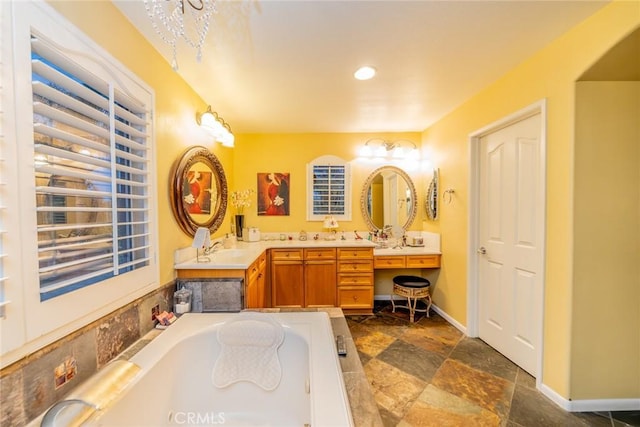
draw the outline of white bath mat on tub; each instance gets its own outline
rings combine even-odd
[[[274,390],[279,384],[282,372],[277,352],[284,339],[284,331],[282,326],[268,315],[257,313],[240,313],[236,319],[228,321],[219,328],[217,336],[218,340],[221,345],[221,352],[214,366],[212,378],[216,387],[223,388],[240,381],[247,381],[252,382],[266,390]]]

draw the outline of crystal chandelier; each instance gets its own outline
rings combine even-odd
[[[174,70],[178,69],[176,46],[178,39],[183,38],[188,45],[196,49],[196,59],[200,63],[202,55],[202,46],[208,32],[212,15],[216,12],[216,0],[144,0],[146,10],[151,20],[154,29],[164,42],[171,46],[173,56],[171,65]]]

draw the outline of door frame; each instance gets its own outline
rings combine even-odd
[[[538,344],[536,384],[539,389],[541,383],[544,340],[543,332],[544,322],[544,306],[546,259],[546,154],[547,113],[546,99],[542,99],[530,105],[469,134],[469,153],[470,157],[469,190],[468,228],[467,267],[467,336],[474,337],[479,337],[479,282],[479,268],[477,252],[479,245],[479,218],[480,150],[480,141],[481,137],[499,130],[536,114],[541,114],[540,165],[540,188],[539,203],[543,204],[542,233],[540,237],[541,274],[541,285],[537,299],[541,302],[538,313],[540,322],[536,327],[540,341]]]

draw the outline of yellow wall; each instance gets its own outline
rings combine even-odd
[[[210,149],[221,161],[225,170],[231,169],[233,154],[233,150],[212,143],[210,138],[198,127],[195,121],[196,111],[204,111],[207,105],[148,43],[110,1],[59,2],[54,0],[51,5],[154,89],[156,97],[155,126],[158,196],[159,248],[160,284],[166,284],[174,279],[173,254],[176,248],[189,246],[192,239],[181,231],[171,212],[169,194],[169,172],[173,163],[188,146],[203,145]],[[181,61],[196,60],[194,51],[194,58],[185,58]]]
[[[305,206],[306,190],[306,163],[321,155],[332,154],[351,162],[356,158],[358,148],[368,139],[375,137],[391,139],[407,139],[420,143],[420,133],[332,134],[236,135],[236,147],[232,149],[214,143],[195,123],[195,112],[204,110],[207,104],[180,77],[109,1],[99,0],[80,2],[65,2],[51,1],[51,5],[154,89],[156,96],[155,124],[157,155],[160,284],[167,283],[174,279],[173,258],[175,249],[191,245],[191,238],[181,231],[171,211],[169,195],[169,172],[172,165],[186,148],[195,145],[202,145],[210,149],[222,162],[230,190],[256,189],[256,172],[291,172],[291,215],[286,217],[257,217],[255,207],[255,195],[251,207],[245,211],[247,226],[255,226],[264,231],[298,231],[303,229],[309,232],[322,231],[321,223],[307,223]],[[360,194],[362,185],[368,174],[381,164],[363,164],[356,161],[352,163],[353,181],[352,222],[341,222],[341,229],[348,231],[367,229],[360,213]],[[228,205],[227,215],[222,225],[213,237],[218,237],[230,231],[234,208]],[[411,175],[417,186],[422,185],[422,175],[414,171]],[[421,229],[422,220],[420,210],[412,229]],[[423,200],[423,192],[419,191],[420,207]],[[195,60],[195,51],[194,58],[185,58],[181,61]]]
[[[575,237],[571,381],[572,397],[576,399],[589,399],[601,394],[603,378],[610,387],[610,397],[626,398],[640,395],[640,258],[640,82],[579,82],[576,87],[575,200]],[[614,359],[615,369],[609,364],[601,362]]]
[[[443,263],[434,297],[436,303],[461,323],[466,324],[467,296],[467,247],[468,183],[469,175],[468,134],[541,99],[547,98],[547,161],[546,262],[543,341],[544,345],[542,382],[567,400],[575,395],[584,396],[582,390],[572,389],[571,378],[581,373],[573,372],[570,364],[576,343],[572,341],[573,257],[573,234],[574,212],[573,206],[574,104],[575,81],[597,59],[640,24],[640,2],[620,2],[611,3],[496,81],[424,132],[423,147],[431,152],[435,166],[440,168],[442,188],[453,188],[455,192],[452,202],[441,206],[440,219],[434,223],[429,222],[427,228],[440,232],[442,236]],[[619,386],[605,377],[598,387],[598,398],[617,397]],[[599,362],[611,369],[617,369],[617,354],[609,354]],[[637,384],[637,378],[625,380],[629,384]]]
[[[325,155],[334,155],[351,163],[352,181],[352,221],[339,221],[340,230],[352,232],[356,230],[363,231],[367,228],[360,211],[360,199],[362,187],[369,174],[382,164],[365,163],[357,159],[358,150],[369,138],[378,137],[392,140],[405,139],[420,142],[420,133],[361,134],[357,133],[343,134],[250,134],[238,135],[234,152],[233,180],[235,184],[230,190],[257,189],[257,173],[277,172],[290,174],[290,216],[257,216],[255,200],[251,207],[243,211],[248,226],[257,227],[264,232],[274,232],[278,231],[297,232],[304,230],[310,233],[323,232],[322,223],[317,221],[311,222],[306,221],[306,165],[316,158]],[[415,171],[409,173],[419,193],[419,206],[423,206],[424,195],[422,179],[423,173]],[[423,209],[418,209],[418,217],[410,229],[421,230]],[[231,227],[229,222],[226,231]]]
[[[469,176],[468,134],[543,97],[548,99],[547,158],[547,239],[543,382],[565,398],[591,396],[592,390],[576,379],[584,368],[578,364],[572,371],[573,353],[587,345],[584,338],[572,330],[572,310],[581,314],[587,310],[581,301],[573,305],[574,261],[573,159],[574,153],[574,82],[593,62],[640,23],[639,2],[615,1],[517,67],[424,132],[421,139],[434,164],[441,172],[441,189],[455,189],[451,203],[441,205],[439,221],[424,221],[422,208],[413,229],[424,228],[442,233],[443,263],[434,295],[437,304],[460,323],[466,324],[468,180]],[[305,164],[319,155],[332,154],[352,161],[357,146],[369,138],[386,135],[340,134],[267,135],[237,135],[237,146],[234,150],[211,144],[195,123],[193,115],[207,105],[146,42],[109,1],[51,2],[55,8],[156,90],[156,139],[157,149],[160,283],[167,283],[173,279],[173,250],[190,245],[191,239],[179,230],[171,212],[168,194],[169,170],[182,151],[191,145],[205,145],[219,157],[226,171],[231,190],[256,187],[256,172],[291,172],[291,217],[259,217],[250,209],[246,212],[248,224],[266,231],[320,231],[320,224],[305,221]],[[345,229],[365,229],[359,213],[360,189],[366,177],[376,166],[355,163],[353,170],[353,222],[340,224]],[[620,396],[619,387],[606,378],[598,386],[598,398]],[[423,206],[425,181],[422,175],[411,173],[419,190],[419,205]],[[599,363],[612,369],[617,367],[616,354],[606,354]],[[218,235],[229,230],[230,211]],[[626,389],[632,390],[634,378],[624,381]],[[416,134],[391,136],[417,140]]]

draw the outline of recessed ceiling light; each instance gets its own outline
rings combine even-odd
[[[354,77],[359,80],[366,80],[370,79],[374,77],[376,73],[376,69],[370,66],[362,66],[364,67],[360,67],[354,74]]]

